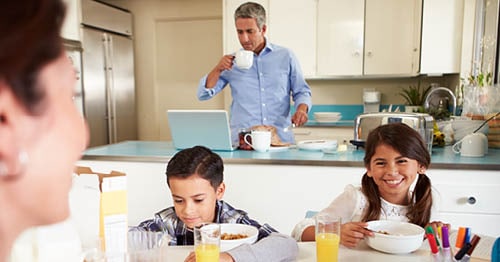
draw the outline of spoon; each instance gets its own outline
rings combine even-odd
[[[498,113],[492,116],[483,122],[477,129],[472,132],[475,133],[481,129],[484,125],[497,116],[500,115],[500,112],[498,112]]]

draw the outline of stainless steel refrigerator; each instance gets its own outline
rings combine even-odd
[[[125,10],[91,0],[82,0],[82,66],[84,111],[90,130],[90,146],[95,146],[137,139],[137,128],[135,94],[134,63],[132,32],[132,14]]]

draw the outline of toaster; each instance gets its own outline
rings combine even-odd
[[[370,131],[381,125],[392,123],[402,123],[406,124],[420,133],[427,144],[432,144],[432,136],[422,135],[432,133],[434,123],[434,119],[431,115],[424,113],[413,113],[391,112],[377,112],[375,113],[366,113],[358,115],[355,120],[354,127],[354,139],[350,141],[353,144],[358,147],[363,147]]]

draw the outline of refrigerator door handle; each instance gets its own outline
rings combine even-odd
[[[108,114],[107,120],[108,130],[108,141],[110,144],[116,142],[116,126],[115,109],[116,107],[114,103],[115,99],[114,98],[113,74],[112,70],[113,66],[111,62],[112,58],[111,37],[106,33],[104,33],[104,55],[105,75],[106,75],[105,79],[107,108]]]

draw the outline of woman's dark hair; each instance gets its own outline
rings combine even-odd
[[[196,146],[194,147],[182,150],[176,153],[168,163],[166,171],[167,179],[167,183],[170,187],[169,179],[173,177],[182,178],[186,178],[193,175],[197,175],[210,182],[211,186],[215,189],[223,182],[223,170],[224,172],[223,162],[220,156],[204,146]]]
[[[4,81],[12,90],[15,97],[33,114],[39,113],[44,94],[41,88],[37,87],[38,74],[43,67],[60,56],[63,49],[62,40],[60,35],[60,31],[65,15],[65,7],[61,0],[4,0],[0,9],[0,81]]]
[[[366,140],[364,163],[367,168],[369,168],[371,159],[375,153],[376,149],[379,145],[386,145],[391,147],[405,157],[415,160],[427,169],[431,163],[431,158],[425,143],[420,135],[417,131],[405,124],[401,123],[393,123],[380,126],[370,132]],[[417,182],[414,189],[408,209],[407,217],[410,222],[424,227],[428,223],[430,219],[432,203],[431,184],[429,178],[424,174],[419,174]],[[373,179],[365,173],[362,179],[362,193],[366,196],[368,203],[368,208],[363,215],[362,221],[380,220],[381,206],[380,194],[378,188]]]

